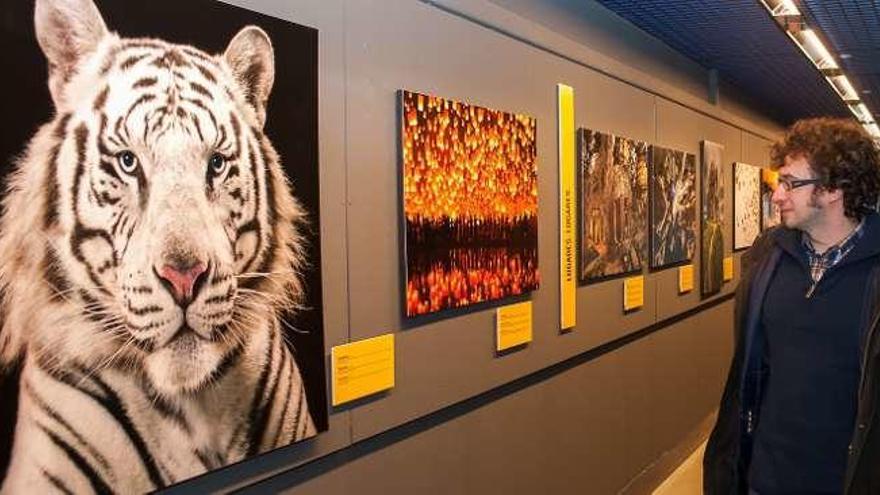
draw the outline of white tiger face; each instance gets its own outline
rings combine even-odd
[[[248,325],[295,301],[301,290],[296,272],[301,262],[300,243],[295,226],[302,216],[280,169],[276,153],[263,132],[266,105],[275,74],[271,41],[261,29],[248,26],[232,39],[225,53],[215,57],[192,47],[150,39],[122,39],[108,32],[92,0],[37,0],[37,35],[50,66],[50,85],[58,114],[52,126],[51,155],[44,174],[46,195],[42,225],[46,235],[45,279],[53,292],[81,308],[82,314],[93,322],[97,359],[114,359],[142,367],[158,392],[168,395],[193,393],[214,382],[248,342]]]
[[[158,384],[176,384],[187,389],[200,386],[230,350],[229,334],[237,291],[236,274],[258,269],[253,263],[266,236],[259,231],[266,225],[266,163],[252,121],[237,107],[231,79],[224,86],[222,66],[196,52],[186,53],[182,47],[161,45],[125,51],[110,70],[119,71],[98,94],[96,102],[75,112],[98,125],[83,139],[86,157],[81,176],[71,176],[71,182],[79,187],[76,203],[82,214],[81,226],[74,226],[71,239],[73,254],[81,253],[89,280],[97,287],[109,287],[113,298],[117,301],[133,343],[149,354],[145,366]],[[81,229],[94,231],[90,236],[81,235]]]

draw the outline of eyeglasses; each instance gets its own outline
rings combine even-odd
[[[795,189],[808,185],[814,184],[818,184],[822,182],[822,180],[817,178],[810,179],[806,179],[788,178],[780,177],[778,180],[778,185],[783,188],[787,193]]]

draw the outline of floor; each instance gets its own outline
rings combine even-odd
[[[702,494],[702,459],[706,444],[704,443],[693,452],[653,493],[653,495],[698,495]]]

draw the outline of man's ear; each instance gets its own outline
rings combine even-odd
[[[62,103],[63,88],[76,72],[76,68],[83,59],[94,52],[108,32],[101,15],[92,0],[35,0],[35,25],[37,40],[48,61],[49,71],[49,87],[57,109]]]
[[[832,204],[839,201],[842,202],[844,197],[843,188],[837,188],[835,189],[823,189],[816,191],[822,197],[822,203],[826,205]]]
[[[274,53],[271,41],[267,34],[261,28],[254,26],[248,26],[239,31],[230,42],[223,56],[231,69],[236,80],[244,93],[246,100],[254,109],[261,127],[265,124],[267,103],[275,79]]]

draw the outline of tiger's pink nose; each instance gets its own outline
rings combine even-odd
[[[180,305],[185,305],[192,301],[203,277],[206,271],[206,264],[199,262],[186,266],[180,266],[164,265],[157,273],[160,279],[172,295],[175,301]]]

